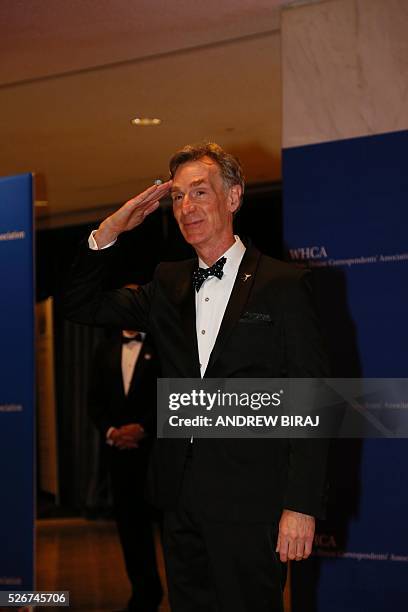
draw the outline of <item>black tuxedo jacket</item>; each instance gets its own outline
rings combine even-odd
[[[280,378],[285,377],[323,377],[328,375],[326,358],[305,272],[263,255],[250,246],[243,257],[206,373],[206,377]],[[270,521],[278,519],[283,508],[322,517],[324,505],[327,444],[325,440],[291,439],[195,439],[193,457],[194,497],[204,516],[213,520]],[[142,330],[151,333],[156,344],[164,377],[200,377],[195,321],[195,298],[192,283],[192,271],[197,263],[197,259],[159,264],[152,282],[136,290],[104,291],[104,279],[112,272],[117,246],[99,251],[91,251],[85,243],[73,268],[65,299],[65,313],[68,318],[81,323]],[[177,503],[189,440],[164,439],[159,441],[153,459],[153,474],[152,495],[158,506],[173,509]]]
[[[92,420],[105,439],[109,427],[118,427],[131,423],[138,423],[143,426],[147,434],[146,438],[140,445],[138,451],[143,450],[156,436],[156,389],[158,373],[158,361],[155,348],[147,335],[144,341],[134,368],[128,393],[124,391],[121,361],[122,357],[122,350],[121,331],[112,337],[106,339],[98,345],[94,355],[88,397],[89,412]]]

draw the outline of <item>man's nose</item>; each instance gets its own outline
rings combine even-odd
[[[184,214],[188,214],[194,210],[194,203],[190,198],[188,194],[185,194],[183,198],[182,205],[182,210]]]

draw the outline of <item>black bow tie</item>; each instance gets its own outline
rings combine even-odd
[[[131,337],[127,337],[122,335],[122,344],[127,344],[133,341],[137,341],[142,342],[142,335],[139,333],[137,333],[137,334]]]
[[[226,262],[226,258],[222,257],[209,268],[203,268],[197,267],[193,272],[193,285],[197,293],[206,279],[211,276],[215,276],[220,279],[222,278],[223,274],[223,268]]]

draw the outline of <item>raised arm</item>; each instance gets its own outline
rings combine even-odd
[[[107,245],[116,240],[121,233],[134,229],[143,222],[146,217],[157,209],[159,205],[159,200],[169,193],[171,187],[172,181],[168,181],[160,185],[153,185],[140,194],[129,200],[120,208],[102,222],[94,236],[99,249],[103,249]]]
[[[97,231],[93,235],[99,250],[91,250],[87,243],[83,243],[72,267],[64,294],[63,307],[65,317],[75,322],[90,325],[117,327],[121,329],[136,329],[142,331],[149,331],[149,318],[150,306],[154,291],[154,281],[136,290],[124,289],[113,291],[105,291],[106,280],[115,269],[117,246],[106,248],[109,244],[115,242],[119,235],[140,225],[147,216],[159,207],[159,200],[168,193],[171,186],[170,181],[159,186],[154,185],[139,195],[131,199],[101,223]]]

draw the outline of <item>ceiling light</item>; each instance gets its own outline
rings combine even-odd
[[[132,125],[141,126],[157,126],[161,124],[162,120],[158,118],[137,117],[130,120]]]

